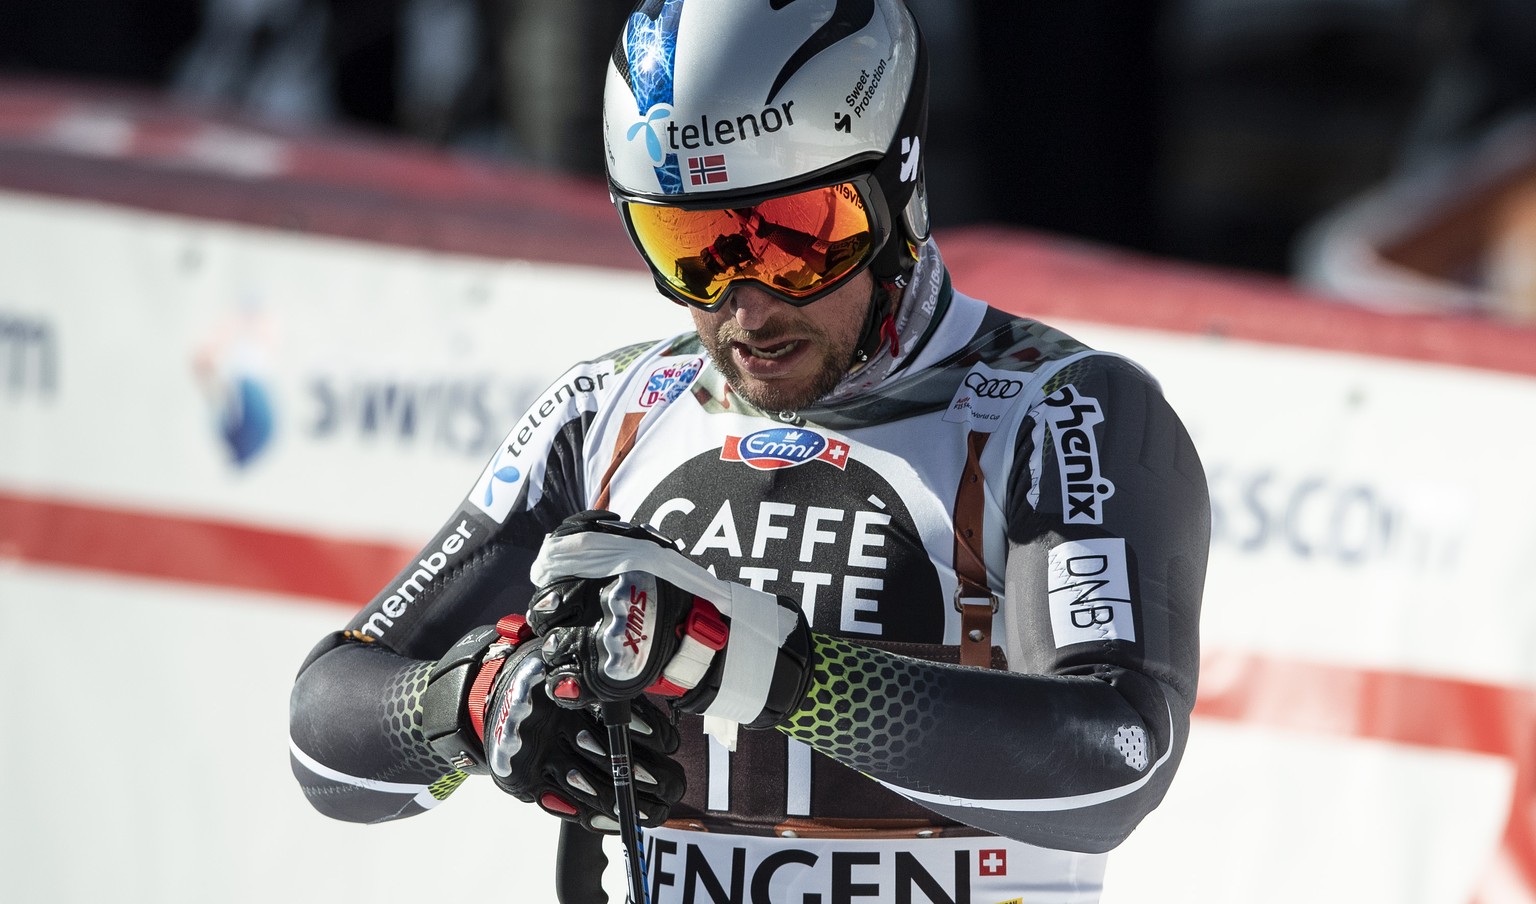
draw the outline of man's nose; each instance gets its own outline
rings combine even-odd
[[[749,282],[742,282],[733,287],[729,302],[731,315],[739,327],[745,330],[757,330],[767,325],[778,309],[786,303],[761,288]]]

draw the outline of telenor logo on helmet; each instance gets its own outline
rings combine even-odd
[[[659,105],[648,110],[645,117],[631,126],[626,133],[630,142],[643,137],[653,164],[667,154],[729,145],[742,141],[754,140],[796,126],[793,109],[795,101],[791,100],[753,112],[717,117],[702,113],[695,122],[679,123],[672,118],[673,108]]]
[[[669,104],[658,104],[649,110],[646,119],[632,124],[627,132],[628,140],[633,141],[639,138],[643,139],[648,157],[653,166],[660,167],[666,163],[667,154],[662,145],[656,126],[656,122],[670,118],[672,110]]]
[[[721,460],[744,463],[755,469],[764,471],[797,466],[813,460],[823,461],[844,470],[851,446],[845,442],[829,438],[802,428],[770,428],[742,437],[728,436],[721,450]]]

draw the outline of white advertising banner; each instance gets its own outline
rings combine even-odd
[[[1154,372],[1189,426],[1207,470],[1213,501],[1213,542],[1202,621],[1202,688],[1189,752],[1167,801],[1111,859],[1105,901],[1377,901],[1458,904],[1531,901],[1533,892],[1512,876],[1536,857],[1529,826],[1536,755],[1536,606],[1528,579],[1530,551],[1536,550],[1536,473],[1515,463],[1536,438],[1536,379],[1366,356],[1071,324],[1081,339],[1130,354]]]
[[[11,434],[40,440],[0,445],[0,479],[74,499],[234,517],[313,531],[416,541],[466,493],[506,430],[545,386],[572,363],[624,344],[683,331],[689,323],[682,309],[657,301],[654,288],[638,273],[446,255],[0,192],[0,312],[10,338],[11,389],[4,414]]]
[[[14,692],[0,697],[0,768],[27,779],[6,805],[0,872],[21,900],[170,902],[445,898],[486,892],[464,869],[499,857],[530,882],[517,901],[550,901],[551,822],[480,787],[405,828],[329,824],[305,805],[285,765],[286,687],[309,645],[382,582],[470,489],[505,431],[545,386],[574,362],[626,343],[684,330],[687,315],[658,298],[644,273],[473,258],[223,224],[6,192],[0,202],[0,672]],[[1536,542],[1536,478],[1520,451],[1536,447],[1536,378],[1379,357],[1083,323],[1054,324],[1146,364],[1190,427],[1207,468],[1214,502],[1213,547],[1202,628],[1205,665],[1190,752],[1168,800],[1108,862],[1107,904],[1202,901],[1469,904],[1532,902],[1536,854],[1536,604],[1526,575]],[[437,846],[442,881],[398,881],[375,866]],[[328,584],[328,574],[366,546],[380,567]],[[133,540],[165,546],[153,567],[132,568]],[[342,545],[337,558],[299,559],[330,542]],[[82,845],[102,873],[79,868]],[[291,586],[266,574],[301,572]]]

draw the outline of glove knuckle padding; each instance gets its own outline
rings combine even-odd
[[[597,617],[596,586],[594,582],[580,579],[567,579],[553,582],[536,590],[531,600],[526,617],[529,625],[536,634],[543,635],[556,628],[573,626],[588,623]]]
[[[602,699],[627,699],[639,694],[656,682],[679,643],[673,627],[691,603],[674,588],[643,572],[628,572],[606,585],[602,594],[603,615],[592,637],[593,671],[587,678]]]
[[[542,742],[544,734],[539,730],[555,706],[545,698],[542,688],[547,667],[535,648],[530,646],[516,653],[498,676],[492,694],[492,703],[487,712],[485,731],[485,743],[488,766],[496,782],[509,790],[522,790],[514,761]]]

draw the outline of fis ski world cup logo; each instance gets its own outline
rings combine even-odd
[[[657,368],[650,374],[642,388],[638,402],[641,408],[649,408],[674,401],[686,392],[703,368],[703,358],[691,358],[673,361]]]
[[[802,428],[781,428],[762,430],[744,437],[728,436],[721,452],[721,460],[743,463],[755,469],[766,471],[798,466],[814,460],[832,464],[841,470],[845,469],[850,449],[849,444]]]

